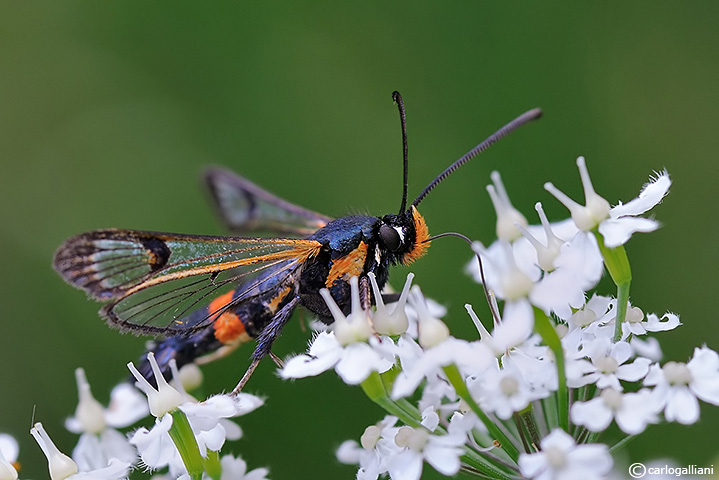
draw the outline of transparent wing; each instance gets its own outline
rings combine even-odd
[[[282,199],[270,193],[242,177],[226,169],[218,167],[211,167],[206,170],[205,179],[213,199],[225,224],[232,230],[241,233],[257,231],[308,236],[328,223],[332,218],[298,206]]]
[[[97,300],[111,300],[101,311],[110,324],[123,330],[146,334],[175,334],[188,333],[205,325],[216,315],[230,305],[243,301],[278,284],[296,272],[306,260],[319,252],[321,243],[311,240],[285,239],[281,238],[269,239],[181,235],[123,230],[99,230],[76,236],[66,241],[55,254],[54,267],[65,280],[86,292]],[[213,311],[206,308],[217,297],[242,285],[242,291],[228,299],[228,303]],[[201,310],[201,315],[192,315]]]

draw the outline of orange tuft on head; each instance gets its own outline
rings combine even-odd
[[[408,265],[423,256],[430,245],[429,238],[429,232],[424,218],[418,211],[413,204],[411,207],[415,231],[415,242],[411,250],[403,256],[402,261],[403,265]]]

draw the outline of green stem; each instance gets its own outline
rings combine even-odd
[[[368,398],[377,404],[390,414],[398,417],[401,421],[407,425],[415,427],[421,426],[421,420],[418,413],[415,415],[393,401],[388,394],[381,376],[376,372],[372,372],[368,378],[361,383],[361,386]]]
[[[522,427],[529,437],[531,444],[532,450],[527,450],[527,453],[532,453],[538,449],[540,442],[539,434],[532,406],[531,404],[520,412],[516,414],[520,421]]]
[[[208,451],[208,454],[206,458],[203,458],[203,463],[206,473],[214,480],[220,480],[222,473],[222,468],[220,462],[220,457],[218,451]]]
[[[631,281],[627,281],[617,285],[617,312],[615,322],[615,329],[613,338],[613,342],[620,342],[622,335],[622,325],[626,318],[628,306],[630,285]]]
[[[512,480],[515,476],[500,469],[483,458],[476,454],[472,455],[466,454],[461,457],[462,463],[481,473],[483,478],[487,478],[505,480]],[[476,472],[473,476],[477,476]]]
[[[200,480],[204,471],[203,462],[196,440],[186,416],[181,410],[177,409],[169,414],[172,416],[173,422],[169,432],[170,437],[175,445],[192,480]]]
[[[628,435],[622,439],[610,448],[610,453],[615,453],[613,452],[617,451],[625,446],[637,437],[636,435]]]
[[[569,414],[568,389],[566,381],[564,356],[561,342],[557,333],[546,314],[540,309],[534,306],[535,320],[535,329],[539,334],[544,342],[554,354],[557,370],[558,380],[557,403],[557,413],[559,425],[565,432],[569,433]]]
[[[466,402],[487,428],[493,438],[500,442],[500,446],[515,463],[518,461],[519,453],[518,449],[504,433],[481,409],[471,396],[456,365],[450,365],[443,368],[444,371],[459,397]]]
[[[632,276],[630,264],[625,249],[623,245],[613,248],[608,248],[604,243],[604,239],[598,231],[594,231],[606,267],[612,279],[617,287],[617,311],[613,341],[617,342],[621,339],[622,329],[622,325],[626,318],[630,287]]]

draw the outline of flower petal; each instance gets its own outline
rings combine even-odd
[[[626,243],[633,234],[639,232],[650,232],[656,230],[660,225],[658,221],[639,217],[622,217],[615,219],[610,219],[600,223],[598,229],[604,240],[605,245],[609,248],[614,248]]]
[[[664,412],[665,418],[669,421],[676,421],[682,424],[687,425],[695,423],[699,418],[699,403],[695,396],[691,394],[688,388],[684,387],[673,387]]]
[[[638,197],[627,203],[616,206],[610,211],[610,216],[613,218],[629,215],[634,216],[643,214],[661,202],[668,192],[671,182],[668,174],[665,170],[657,177],[644,186]]]
[[[344,382],[350,385],[355,385],[360,383],[366,379],[372,371],[383,372],[391,368],[392,363],[384,359],[367,344],[359,342],[345,346],[341,359],[337,363],[335,369]]]

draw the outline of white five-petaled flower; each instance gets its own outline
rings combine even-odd
[[[219,451],[227,439],[238,439],[241,435],[241,428],[226,419],[247,413],[263,405],[263,400],[252,395],[241,393],[237,395],[215,395],[202,402],[197,402],[185,392],[179,377],[179,373],[173,360],[170,364],[177,390],[168,384],[161,373],[154,356],[150,352],[148,360],[158,383],[158,389],[153,388],[137,371],[132,364],[128,365],[138,381],[138,386],[146,392],[153,415],[160,413],[153,428],[149,430],[143,427],[135,432],[129,442],[137,448],[144,465],[151,468],[169,467],[172,474],[180,474],[183,470],[183,464],[178,452],[168,433],[172,426],[174,420],[172,415],[174,411],[179,409],[187,418],[202,456],[206,456],[211,451]]]
[[[657,364],[652,365],[648,374],[644,380],[644,385],[655,386],[651,394],[663,410],[665,418],[669,421],[676,421],[683,424],[693,424],[699,419],[699,404],[697,398],[714,405],[719,405],[719,354],[705,346],[701,348],[696,348],[692,357],[687,363],[673,362],[668,362],[660,368]]]
[[[578,401],[573,404],[571,410],[572,421],[578,425],[582,425],[595,432],[604,431],[614,419],[621,430],[628,434],[633,435],[641,433],[648,424],[657,422],[658,405],[648,389],[644,389],[637,392],[623,393],[608,387],[597,396],[586,402]]]
[[[353,276],[350,280],[352,303],[352,310],[349,315],[345,316],[327,290],[323,288],[321,292],[334,319],[334,332],[320,332],[313,340],[307,354],[298,355],[288,360],[280,371],[282,378],[300,378],[317,375],[333,367],[345,383],[353,385],[361,383],[373,372],[381,373],[390,369],[394,363],[394,341],[388,337],[379,338],[372,334],[371,324],[372,318],[371,311],[365,311],[360,304],[358,278]],[[408,325],[403,309],[411,283],[409,275],[401,295],[401,301],[394,307],[381,305],[382,326],[393,331],[400,324]],[[373,287],[377,290],[375,281],[372,277]]]
[[[484,374],[475,381],[467,382],[473,397],[479,400],[479,404],[485,411],[493,413],[503,420],[509,419],[513,413],[518,412],[528,406],[531,401],[537,398],[522,372],[513,366],[508,366],[501,369],[487,369]]]
[[[522,475],[528,478],[539,480],[573,480],[580,479],[587,480],[602,479],[611,469],[613,462],[607,446],[602,444],[593,444],[577,445],[570,435],[559,429],[555,429],[551,433],[541,440],[541,451],[533,454],[521,454],[519,458],[519,465]]]
[[[463,446],[465,442],[465,436],[459,433],[439,435],[433,434],[423,427],[414,428],[407,426],[399,427],[393,442],[402,450],[387,459],[387,468],[392,480],[418,480],[421,476],[424,460],[439,472],[447,476],[455,475],[461,466],[460,457],[464,452]]]
[[[584,157],[578,157],[577,162],[585,192],[586,206],[579,205],[564,194],[550,183],[545,183],[545,188],[570,210],[572,218],[579,229],[586,232],[597,228],[608,248],[614,248],[626,243],[633,234],[639,232],[650,232],[655,230],[660,226],[656,220],[639,217],[659,204],[667,193],[671,184],[669,176],[666,171],[657,174],[642,189],[638,197],[625,204],[620,203],[613,208],[609,208],[609,203],[594,191],[586,165]]]
[[[574,356],[574,360],[567,363],[567,384],[571,387],[578,387],[594,383],[600,388],[613,388],[619,391],[623,390],[620,380],[632,382],[644,378],[648,372],[651,360],[640,357],[631,362],[628,361],[633,357],[632,347],[626,342],[620,342],[612,344],[610,339],[601,336],[585,346],[581,353],[574,352],[569,355],[570,359]],[[576,359],[576,355],[588,356],[590,360],[582,359]]]
[[[393,416],[386,416],[381,422],[367,427],[361,437],[359,443],[353,440],[348,440],[342,443],[336,452],[337,459],[343,464],[358,464],[359,468],[356,476],[357,480],[375,480],[382,474],[387,473],[387,460],[403,450],[393,441],[399,429],[396,425],[398,418]]]

